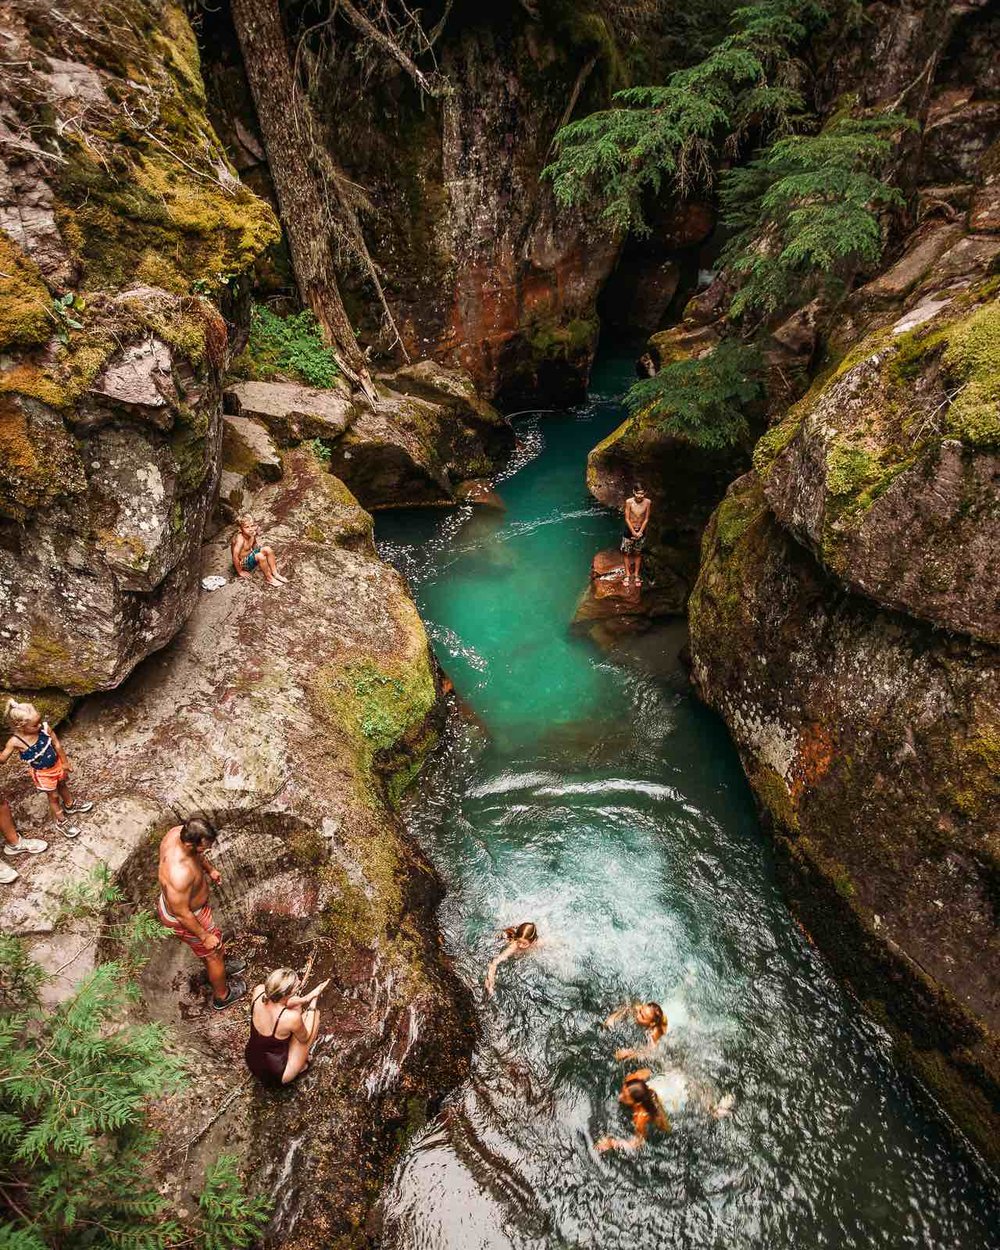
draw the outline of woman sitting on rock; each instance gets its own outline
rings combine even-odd
[[[600,1152],[616,1149],[637,1151],[645,1144],[651,1127],[669,1133],[671,1125],[656,1093],[648,1083],[651,1073],[649,1069],[643,1068],[626,1076],[618,1101],[631,1113],[634,1134],[629,1138],[602,1137],[596,1144],[596,1149]]]
[[[55,733],[41,717],[34,705],[17,701],[11,698],[6,703],[6,717],[13,732],[0,755],[0,764],[4,763],[16,752],[29,769],[35,787],[46,794],[53,823],[69,838],[77,837],[80,831],[68,820],[67,816],[89,812],[94,807],[92,802],[74,802],[68,788],[68,778],[71,766]]]
[[[233,537],[231,548],[233,564],[238,576],[245,579],[250,578],[255,568],[260,567],[267,584],[285,584],[289,580],[278,573],[275,555],[271,546],[261,545],[260,528],[251,516],[245,515],[239,518],[238,528]]]
[[[485,988],[487,996],[492,996],[495,990],[495,980],[498,967],[502,963],[525,954],[538,941],[538,933],[535,924],[531,922],[524,922],[518,925],[506,928],[501,933],[507,940],[507,944],[503,951],[494,958],[489,965],[485,979]]]
[[[308,1066],[310,1050],[317,1038],[320,1018],[315,1002],[330,982],[326,980],[306,994],[296,994],[299,978],[295,970],[279,968],[270,973],[265,982],[254,987],[251,1012],[250,1037],[245,1050],[246,1063],[252,1074],[267,1086],[278,1087],[290,1083]]]
[[[647,1044],[638,1048],[619,1048],[615,1053],[615,1057],[620,1060],[644,1058],[654,1053],[659,1043],[667,1031],[668,1023],[661,1006],[655,1002],[637,1002],[623,1005],[610,1014],[605,1021],[605,1027],[609,1028],[631,1015],[635,1022],[646,1032]]]

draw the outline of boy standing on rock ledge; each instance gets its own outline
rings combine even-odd
[[[215,925],[209,898],[209,882],[221,882],[221,875],[205,856],[217,838],[216,830],[205,816],[194,815],[178,826],[171,828],[161,840],[158,877],[161,890],[157,910],[160,922],[191,948],[194,954],[204,962],[206,974],[213,993],[213,1009],[222,1011],[247,993],[246,982],[234,975],[231,983],[227,983],[227,973],[237,974],[245,967],[240,960],[225,961],[221,929]]]
[[[637,483],[633,489],[633,493],[626,501],[624,508],[625,529],[622,538],[621,549],[624,559],[625,575],[624,586],[628,587],[634,584],[638,589],[642,584],[640,573],[643,547],[650,516],[651,505],[642,485]]]

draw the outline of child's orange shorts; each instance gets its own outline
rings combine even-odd
[[[56,791],[59,784],[68,779],[68,771],[60,761],[55,764],[48,768],[31,769],[32,777],[35,786],[38,790],[48,793]]]

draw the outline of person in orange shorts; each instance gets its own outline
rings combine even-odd
[[[247,993],[247,983],[237,975],[245,966],[242,960],[226,959],[221,929],[215,922],[209,898],[210,882],[218,884],[222,875],[206,856],[218,838],[212,822],[203,814],[195,813],[167,832],[161,840],[158,873],[160,889],[157,912],[160,923],[189,947],[194,955],[204,963],[206,978],[213,992],[212,1007],[217,1011],[224,1010]]]
[[[0,755],[0,764],[5,763],[16,752],[29,769],[35,788],[46,794],[53,823],[69,838],[77,837],[80,831],[67,817],[87,813],[93,808],[93,802],[74,802],[69,790],[68,779],[72,767],[54,730],[43,720],[34,705],[17,701],[11,698],[6,705],[6,718],[13,732]]]

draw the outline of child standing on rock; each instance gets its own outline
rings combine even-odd
[[[232,559],[235,570],[240,578],[250,578],[255,568],[260,567],[266,582],[270,585],[287,583],[287,579],[278,573],[275,556],[272,547],[260,543],[260,528],[251,516],[245,515],[239,518],[238,528],[234,535],[231,546]]]
[[[0,764],[5,763],[16,752],[28,767],[36,788],[46,794],[53,823],[69,838],[77,837],[80,830],[69,821],[68,816],[89,812],[94,804],[90,802],[74,802],[68,788],[68,778],[71,766],[56,734],[41,717],[34,705],[9,699],[5,709],[7,721],[13,732],[0,755]]]

